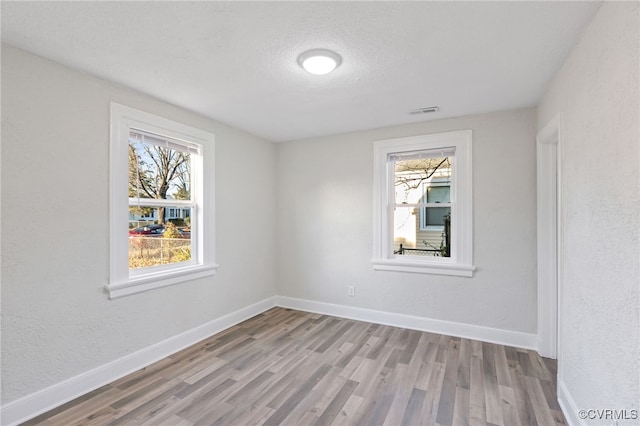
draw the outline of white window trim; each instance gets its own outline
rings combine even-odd
[[[379,270],[472,277],[475,270],[472,259],[473,251],[472,182],[472,130],[450,132],[376,141],[374,145],[374,231],[374,252],[372,263],[374,270]],[[451,195],[452,199],[451,246],[451,258],[435,257],[431,258],[398,256],[393,254],[393,219],[390,215],[389,203],[393,202],[388,170],[387,159],[390,154],[410,151],[433,150],[455,146],[454,167],[452,173]]]
[[[214,175],[214,150],[215,136],[211,133],[112,102],[111,107],[110,159],[110,274],[105,289],[111,299],[196,279],[214,275],[218,266],[215,262]],[[130,271],[128,264],[128,239],[125,231],[128,227],[128,136],[131,128],[141,129],[179,140],[184,140],[198,144],[200,148],[200,155],[195,157],[199,159],[192,167],[201,170],[198,174],[202,176],[202,182],[198,182],[196,197],[198,206],[193,213],[199,225],[195,231],[195,258],[190,262],[151,268],[147,270]]]

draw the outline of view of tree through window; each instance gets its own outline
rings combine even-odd
[[[144,132],[132,130],[129,135],[128,193],[129,197],[129,268],[132,269],[187,261],[191,259],[191,221],[193,204],[191,194],[191,155],[188,147],[179,142]]]
[[[450,226],[451,220],[451,201],[452,155],[435,154],[427,151],[390,155],[394,172],[394,200],[393,229],[394,253],[398,255],[449,257],[451,252]]]

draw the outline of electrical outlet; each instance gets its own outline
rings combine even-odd
[[[353,285],[349,285],[348,288],[348,295],[351,296],[355,296],[355,286]]]

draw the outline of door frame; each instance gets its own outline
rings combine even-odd
[[[537,341],[539,355],[557,360],[559,352],[558,332],[560,323],[561,267],[561,209],[561,160],[562,118],[559,114],[551,120],[537,135],[536,139],[537,163],[537,262],[538,332]]]

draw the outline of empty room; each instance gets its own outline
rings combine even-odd
[[[502,425],[640,425],[640,1],[575,1],[431,2],[1,1],[1,425]]]

